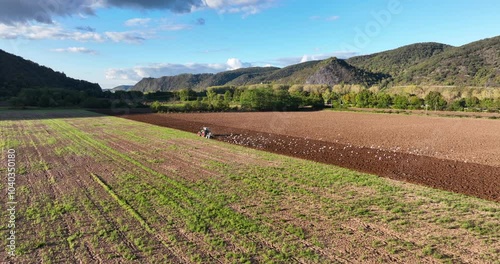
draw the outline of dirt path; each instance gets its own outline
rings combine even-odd
[[[237,113],[227,114],[223,113],[207,114],[137,114],[121,116],[128,119],[194,132],[202,126],[210,126],[215,133],[217,140],[243,145],[272,152],[336,165],[393,179],[414,183],[500,202],[500,168],[499,164],[500,140],[495,141],[488,137],[500,137],[500,123],[495,120],[454,119],[417,117],[417,123],[412,120],[401,123],[405,116],[390,116],[382,115],[383,120],[375,121],[380,115],[369,114],[321,112],[317,113]],[[468,133],[451,134],[447,132],[460,131],[477,131],[477,140],[473,141],[460,142]],[[482,155],[484,163],[480,164],[467,161],[468,155]],[[346,126],[339,125],[330,129],[323,128],[335,122],[345,122]],[[423,128],[428,132],[420,138],[414,136],[419,134]],[[425,151],[428,143],[436,143],[432,149]],[[430,132],[432,123],[440,124]],[[447,143],[449,152],[436,151],[446,148]],[[359,129],[354,129],[360,122],[364,125]],[[394,131],[385,136],[381,135],[388,130]],[[290,131],[290,136],[283,135],[283,131]],[[386,122],[382,125],[376,126],[378,122]],[[450,121],[460,121],[466,123],[454,123]],[[445,159],[451,155],[456,155],[451,159]],[[487,165],[485,161],[491,161],[492,165]],[[349,124],[349,119],[357,121]],[[236,119],[241,121],[235,126]],[[267,126],[268,132],[262,132]],[[468,145],[471,151],[466,151]],[[457,144],[450,144],[455,140]],[[497,125],[499,130],[494,131]],[[489,140],[491,144],[485,144]],[[247,129],[251,127],[256,130]]]

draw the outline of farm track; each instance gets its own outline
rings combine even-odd
[[[280,154],[316,161],[374,174],[396,180],[419,184],[453,192],[460,193],[498,202],[500,201],[500,166],[492,166],[468,162],[426,156],[422,154],[413,154],[397,150],[386,150],[373,147],[361,147],[353,145],[321,140],[254,131],[246,129],[225,126],[223,117],[217,122],[211,119],[205,123],[190,120],[188,115],[153,114],[131,114],[119,116],[128,119],[173,128],[185,131],[194,132],[203,126],[209,126],[215,133],[215,139],[222,141]]]

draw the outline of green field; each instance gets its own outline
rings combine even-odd
[[[2,244],[0,258],[22,263],[333,263],[442,263],[500,263],[500,204],[475,198],[382,178],[337,167],[268,153],[198,137],[194,134],[79,110],[59,111],[0,111],[0,124],[2,157],[1,174],[7,175],[8,149],[16,151],[16,240],[15,257],[8,257],[9,213],[5,208],[0,212]],[[7,176],[0,181],[2,205],[7,205]]]

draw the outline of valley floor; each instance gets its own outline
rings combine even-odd
[[[16,227],[16,257],[8,258],[4,238],[0,259],[24,263],[193,263],[231,263],[254,262],[296,263],[441,263],[497,263],[500,258],[500,205],[495,202],[392,180],[320,163],[279,155],[198,137],[194,134],[124,119],[82,111],[1,111],[0,116],[2,163],[7,164],[9,148],[16,151]],[[5,222],[9,217],[7,210],[1,210],[1,234],[5,239],[11,230]],[[6,190],[9,184],[4,176],[0,188]],[[5,192],[1,197],[2,205],[9,201]],[[0,169],[5,175],[7,167],[3,164]]]

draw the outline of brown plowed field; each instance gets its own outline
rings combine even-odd
[[[266,113],[204,113],[174,114],[137,114],[121,115],[125,118],[187,131],[195,132],[202,126],[209,126],[219,140],[282,154],[323,162],[395,179],[429,186],[500,202],[500,122],[496,120],[447,118],[341,112],[324,112]]]

